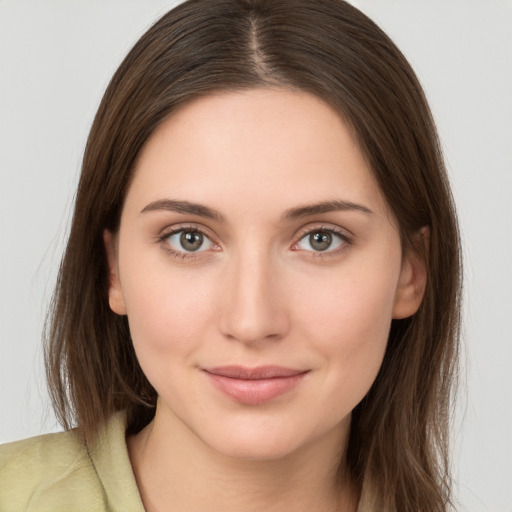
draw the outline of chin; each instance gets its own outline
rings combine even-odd
[[[233,418],[228,424],[220,425],[210,425],[213,429],[206,431],[195,431],[201,440],[217,452],[231,459],[257,461],[268,461],[286,458],[298,453],[320,441],[327,432],[319,432],[315,425],[307,426],[307,422],[293,421],[288,422],[283,418],[279,421],[274,421],[278,418],[266,418],[262,421],[256,421],[253,417],[251,421],[237,421]]]
[[[218,452],[227,457],[238,460],[257,461],[270,461],[279,459],[283,459],[292,454],[299,448],[289,440],[279,439],[268,440],[270,439],[260,437],[259,439],[240,439],[232,438],[221,443],[218,442],[210,446]]]

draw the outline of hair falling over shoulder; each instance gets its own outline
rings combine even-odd
[[[166,14],[143,35],[123,61],[108,86],[92,126],[85,151],[69,239],[59,272],[45,334],[47,375],[55,410],[65,428],[77,426],[85,441],[90,442],[106,419],[117,410],[127,410],[129,430],[136,433],[153,419],[157,395],[140,368],[131,342],[128,321],[110,311],[108,300],[109,276],[103,242],[104,229],[116,232],[135,161],[141,148],[159,124],[185,103],[212,92],[267,86],[304,90],[331,104],[352,128],[399,227],[403,251],[416,251],[426,262],[429,280],[420,310],[410,318],[393,321],[383,364],[369,393],[353,412],[345,471],[357,485],[370,485],[376,509],[386,512],[449,511],[451,504],[448,441],[448,427],[457,379],[461,284],[461,254],[456,215],[434,122],[420,84],[406,59],[381,29],[354,7],[341,0],[188,0]],[[431,234],[426,244],[417,234],[426,226]]]

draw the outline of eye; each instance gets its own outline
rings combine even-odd
[[[335,250],[345,243],[348,243],[347,237],[333,230],[323,228],[325,229],[316,229],[311,231],[301,238],[297,244],[298,249],[316,252],[330,252]]]
[[[211,248],[214,244],[205,234],[200,231],[193,229],[183,229],[176,231],[165,237],[166,241],[173,251],[180,252],[190,253],[195,252],[202,252]]]

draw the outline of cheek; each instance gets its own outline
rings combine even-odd
[[[303,296],[297,318],[301,318],[302,328],[307,334],[308,339],[313,340],[318,354],[323,358],[322,363],[328,370],[325,374],[327,388],[337,395],[342,389],[352,408],[360,401],[370,388],[380,368],[386,348],[392,317],[392,309],[395,286],[395,273],[389,271],[385,273],[354,273],[357,278],[340,275],[336,280],[330,279],[323,288],[323,293],[315,296],[309,295]]]
[[[168,364],[179,359],[186,362],[198,347],[211,318],[213,298],[210,291],[215,287],[204,277],[200,284],[177,272],[170,273],[163,265],[138,265],[146,270],[143,274],[135,267],[126,271],[124,275],[129,276],[123,285],[130,331],[137,356],[145,373],[149,376],[160,368],[164,372],[168,370]]]
[[[391,320],[396,283],[395,272],[389,270],[385,273],[344,272],[328,274],[322,279],[318,279],[314,288],[309,284],[304,283],[301,294],[297,293],[294,297],[300,297],[300,309],[297,316],[303,319],[305,326],[311,326],[311,333],[318,333],[319,338],[344,340],[354,342],[357,346],[371,340],[378,334],[388,330]]]

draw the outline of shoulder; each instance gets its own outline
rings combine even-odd
[[[39,459],[47,465],[55,465],[60,467],[70,461],[74,461],[87,457],[87,451],[84,445],[80,443],[74,431],[70,431],[51,434],[47,434],[23,440],[0,445],[0,470],[2,474],[10,468],[15,466],[23,461],[29,462],[31,460]]]
[[[54,434],[48,434],[0,446],[0,510],[81,510],[79,501],[85,499],[84,503],[94,507],[95,496],[102,502],[102,487],[96,476],[87,448],[83,445],[73,431]]]

